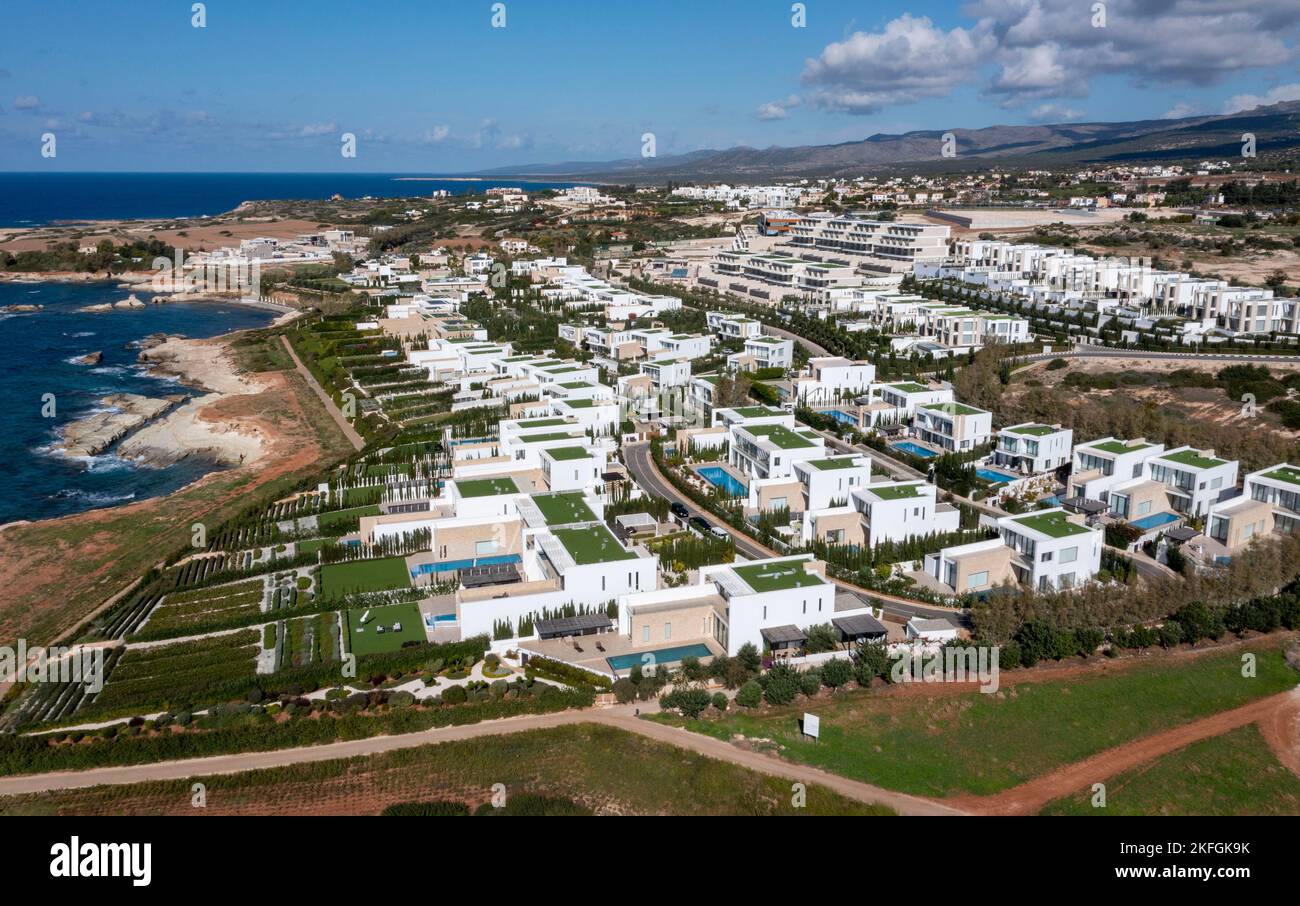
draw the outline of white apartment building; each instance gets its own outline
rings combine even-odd
[[[957,531],[959,527],[960,513],[954,506],[938,503],[936,486],[921,480],[896,482],[892,481],[874,483],[856,489],[852,496],[852,504],[861,515],[865,543],[871,547],[887,541],[901,541],[910,537]]]
[[[1163,485],[1168,496],[1170,505],[1176,512],[1191,516],[1207,516],[1212,504],[1235,490],[1238,468],[1238,462],[1216,458],[1213,450],[1201,451],[1186,445],[1147,458],[1145,462],[1144,478]],[[1120,512],[1124,500],[1117,500],[1132,482],[1116,486],[1111,493],[1112,513],[1131,519],[1130,513]]]
[[[1145,460],[1164,451],[1163,444],[1152,444],[1143,438],[1127,441],[1108,437],[1074,446],[1068,496],[1108,503],[1108,492],[1118,484],[1143,476]]]
[[[874,364],[865,361],[855,362],[844,357],[811,357],[805,375],[793,380],[794,398],[809,406],[854,399],[870,394],[876,371]]]
[[[961,452],[974,449],[988,442],[992,435],[992,414],[988,411],[956,402],[924,404],[915,406],[912,430],[915,436],[948,452]]]
[[[994,450],[993,460],[996,465],[1008,467],[1022,473],[1035,474],[1053,470],[1071,461],[1072,439],[1072,430],[1059,425],[1047,425],[1030,422],[1001,429],[998,433],[997,444]]]
[[[894,417],[898,420],[911,418],[915,414],[916,406],[952,403],[954,398],[951,387],[936,387],[913,382],[899,382],[890,384],[881,384],[874,388],[880,401],[894,408]]]
[[[744,342],[744,352],[728,355],[729,366],[742,370],[746,364],[751,363],[754,369],[778,368],[789,369],[793,363],[793,340],[770,336],[757,336],[748,338]]]
[[[706,313],[706,322],[708,329],[711,333],[724,339],[733,339],[742,340],[762,335],[762,324],[757,320],[738,315],[734,315],[724,312],[711,311]]]
[[[852,262],[869,271],[889,273],[909,273],[918,262],[941,262],[947,257],[950,228],[946,226],[870,220],[852,215],[834,216],[827,214],[813,214],[802,218],[790,231],[789,248],[803,252],[812,252]]]
[[[1103,530],[1099,525],[1091,528],[1074,520],[1060,506],[1027,514],[1001,517],[996,524],[1003,543],[1012,550],[1011,565],[1019,581],[1037,590],[1048,590],[1073,588],[1091,579],[1100,570]]]
[[[825,454],[825,441],[819,434],[798,424],[794,429],[774,424],[747,424],[732,424],[729,428],[729,457],[732,465],[757,479],[784,478],[792,476],[795,463],[810,459],[823,458]]]

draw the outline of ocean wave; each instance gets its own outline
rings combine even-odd
[[[94,331],[78,331],[71,333],[64,332],[63,335],[75,338],[83,338],[96,335]]]
[[[122,366],[99,366],[91,369],[91,373],[98,374],[113,374],[118,375],[126,373],[126,368]]]
[[[126,502],[136,498],[136,493],[116,494],[105,492],[93,492],[76,489],[62,489],[51,496],[51,499],[72,500],[81,500],[97,506],[103,506]]]

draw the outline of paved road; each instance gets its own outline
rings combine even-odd
[[[377,754],[426,745],[584,723],[608,725],[773,776],[822,785],[857,801],[888,806],[905,815],[960,815],[965,813],[940,803],[884,789],[778,759],[773,756],[738,748],[721,740],[638,718],[633,704],[610,708],[524,716],[459,726],[436,728],[398,736],[385,736],[273,751],[251,752],[73,772],[60,772],[0,778],[0,796],[40,793],[45,791],[195,778]]]
[[[1083,357],[1145,359],[1158,360],[1198,360],[1236,362],[1281,361],[1294,363],[1300,360],[1300,356],[1296,355],[1185,352],[1130,350],[1105,347],[1086,346],[1077,346],[1073,350],[1048,353],[1039,353],[1015,358],[1021,362],[1033,362],[1049,360],[1055,358]]]
[[[783,556],[780,552],[766,547],[698,506],[665,478],[654,464],[648,442],[624,445],[623,454],[629,471],[640,486],[649,494],[683,504],[692,515],[699,515],[720,526],[733,537],[737,552],[746,558],[757,559]],[[831,581],[839,587],[871,602],[880,607],[884,613],[907,619],[914,617],[947,619],[967,626],[969,617],[961,610],[925,604],[908,599],[872,590],[832,577]]]
[[[303,377],[319,398],[330,415],[342,431],[355,450],[361,450],[365,445],[365,441],[346,419],[339,408],[301,361],[286,336],[281,335],[281,339],[285,347],[295,364],[297,372]]]

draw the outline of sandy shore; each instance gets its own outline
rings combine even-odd
[[[220,413],[218,404],[231,397],[259,393],[264,388],[257,378],[241,374],[221,339],[201,340],[172,338],[141,353],[141,360],[151,364],[155,373],[175,375],[188,384],[201,387],[210,392],[191,400],[130,436],[118,446],[121,455],[154,463],[174,462],[190,455],[202,455],[227,464],[249,464],[259,461],[270,444],[261,427]]]

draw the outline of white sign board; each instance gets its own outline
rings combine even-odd
[[[816,739],[819,739],[819,716],[808,713],[805,713],[803,719],[803,733]]]

